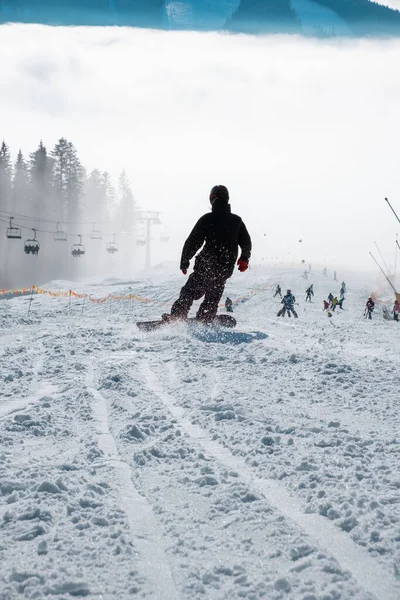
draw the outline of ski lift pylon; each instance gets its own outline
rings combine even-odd
[[[75,244],[72,245],[71,250],[71,255],[76,258],[84,255],[85,253],[85,247],[82,243],[82,235],[78,234],[79,239],[79,243]]]
[[[113,254],[117,252],[118,250],[118,245],[116,242],[116,236],[117,235],[113,234],[113,238],[114,238],[112,242],[108,242],[106,247],[106,251],[110,254]]]
[[[13,226],[12,223],[14,217],[10,217],[10,222],[9,227],[6,232],[6,237],[9,239],[21,239],[21,229]]]
[[[24,250],[26,254],[38,255],[40,247],[39,241],[36,238],[36,230],[34,227],[32,230],[34,233],[33,238],[29,239],[26,240],[24,244]]]
[[[58,221],[57,226],[57,230],[54,234],[54,241],[67,241],[67,237],[65,232],[64,231],[59,229],[59,225],[60,223]]]

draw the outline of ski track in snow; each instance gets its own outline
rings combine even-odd
[[[159,396],[168,409],[189,436],[198,442],[209,455],[213,456],[227,468],[236,471],[245,483],[265,497],[267,501],[283,514],[302,527],[319,545],[324,550],[329,552],[338,562],[341,566],[357,579],[361,587],[372,594],[379,600],[398,600],[400,588],[392,578],[388,570],[382,568],[365,552],[357,548],[355,544],[326,519],[312,514],[305,514],[300,500],[292,495],[278,482],[257,477],[247,467],[244,459],[235,456],[220,444],[211,439],[205,430],[193,424],[184,417],[185,410],[175,403],[173,398],[164,392],[162,387],[154,375],[154,370],[148,366],[145,370],[145,375],[148,387]]]
[[[34,296],[29,320],[25,298],[17,298],[0,304],[0,600],[84,597],[105,600],[149,599],[272,600],[397,600],[400,596],[400,499],[399,444],[400,416],[398,411],[400,326],[380,320],[379,306],[371,323],[360,318],[369,289],[352,276],[344,310],[329,321],[321,309],[323,298],[338,285],[318,275],[312,276],[319,303],[306,305],[301,293],[307,286],[295,269],[253,269],[244,277],[235,276],[226,290],[232,298],[265,284],[267,289],[234,306],[239,325],[234,332],[205,333],[177,325],[152,334],[138,332],[131,321],[156,317],[159,307],[138,304],[105,306],[73,303],[70,314],[67,301]],[[116,281],[82,287],[97,296],[129,290],[164,302],[175,296],[181,280],[155,272],[152,280],[125,283]],[[279,304],[270,291],[277,280],[295,290],[299,303],[299,320],[276,319]]]
[[[135,489],[131,480],[131,471],[129,465],[120,459],[115,441],[109,430],[108,421],[108,411],[106,401],[102,395],[94,388],[89,386],[88,389],[94,400],[93,407],[94,417],[98,425],[99,447],[103,452],[107,460],[111,461],[118,474],[119,495],[121,499],[121,506],[127,515],[138,554],[137,558],[141,571],[151,583],[151,597],[155,600],[162,600],[166,598],[175,600],[179,598],[165,555],[164,546],[160,530],[155,521],[149,503]]]

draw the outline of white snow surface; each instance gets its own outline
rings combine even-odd
[[[146,335],[136,330],[135,321],[158,318],[176,297],[184,277],[154,269],[150,278],[131,281],[114,278],[82,285],[53,281],[41,287],[51,290],[74,289],[99,296],[133,293],[156,300],[152,303],[118,302],[95,304],[75,299],[34,296],[28,317],[29,296],[0,302],[0,600],[86,597],[96,599],[174,599],[400,600],[400,463],[399,370],[400,324],[383,320],[379,304],[371,322],[363,318],[364,303],[374,288],[359,275],[348,273],[337,281],[312,272],[307,282],[295,268],[256,267],[229,280],[226,291],[232,299],[245,298],[235,305],[236,330],[219,330],[178,324]],[[272,294],[277,282],[296,293],[299,319],[277,318],[280,302]],[[330,291],[337,294],[344,276],[349,289],[343,309],[329,319],[321,303]],[[305,304],[305,288],[314,283],[315,303]]]

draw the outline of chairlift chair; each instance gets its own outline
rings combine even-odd
[[[82,237],[83,236],[79,235],[79,243],[73,244],[71,248],[71,255],[76,258],[78,258],[84,255],[85,253],[85,247],[82,243]]]
[[[15,217],[10,217],[10,223],[9,227],[6,232],[6,237],[9,239],[21,239],[21,229],[16,227],[13,227],[12,222],[14,218]]]
[[[102,231],[94,229],[95,223],[93,223],[93,230],[91,231],[90,238],[93,239],[101,240],[102,239],[101,232]]]
[[[106,247],[106,251],[110,254],[115,254],[118,250],[118,245],[116,242],[116,236],[114,233],[113,236],[114,238],[112,242],[108,242]]]
[[[26,240],[24,244],[24,250],[26,254],[38,255],[40,247],[39,241],[36,238],[36,229],[34,228],[31,230],[35,233],[34,234],[33,238],[29,239]]]
[[[57,223],[57,230],[54,234],[53,239],[54,237],[54,241],[67,241],[67,237],[66,233],[62,230],[59,229],[59,223]]]

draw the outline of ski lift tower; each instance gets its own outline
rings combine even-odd
[[[159,217],[160,212],[148,211],[135,211],[134,216],[136,222],[145,224],[146,232],[146,248],[145,265],[145,269],[150,268],[150,260],[151,238],[151,225],[157,225],[161,224]]]

